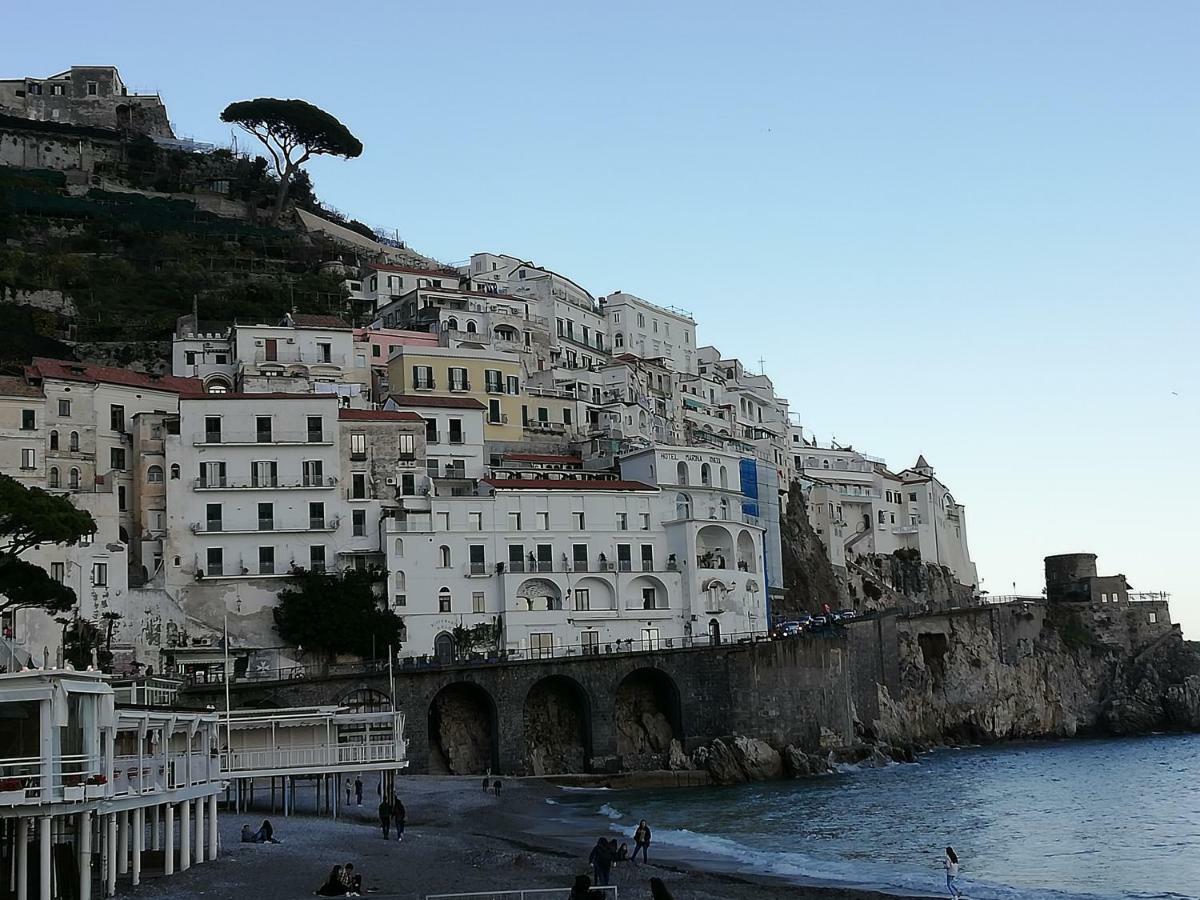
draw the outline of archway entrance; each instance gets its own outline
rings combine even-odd
[[[557,675],[541,679],[530,688],[524,706],[525,764],[530,775],[549,775],[586,772],[591,754],[590,715],[590,700],[585,690],[574,679]]]
[[[455,657],[455,644],[452,635],[446,632],[441,632],[435,637],[434,644],[434,656],[438,663],[445,664],[449,664],[453,662]]]
[[[450,774],[457,775],[480,774],[498,769],[498,748],[496,707],[492,698],[481,686],[467,682],[459,682],[444,687],[433,698],[428,712],[429,770],[430,774]]]
[[[714,618],[709,621],[708,629],[710,644],[714,646],[719,645],[721,641],[721,629],[719,621]]]
[[[672,739],[683,739],[678,688],[670,677],[660,669],[644,668],[636,670],[625,677],[617,689],[615,703],[615,724],[617,739],[617,751],[627,769],[665,767],[665,757],[669,750]]]

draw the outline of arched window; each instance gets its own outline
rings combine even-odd
[[[614,335],[614,349],[622,349],[624,345],[624,339],[622,333],[619,332]]]
[[[164,478],[163,468],[158,465],[151,465],[147,470],[147,482],[155,484],[163,482]]]
[[[456,317],[449,317],[445,322],[444,328],[448,331],[454,330],[458,330],[458,321]]]
[[[724,488],[728,488],[728,471],[726,466],[722,465],[719,471],[720,483],[720,487]]]
[[[449,568],[452,564],[451,551],[449,547],[445,545],[439,546],[439,565],[443,568]]]
[[[170,476],[172,480],[178,480],[180,477],[180,468],[179,464],[175,463],[170,466]]]
[[[80,470],[77,468],[70,468],[68,485],[70,489],[77,490],[80,488]]]
[[[722,497],[720,501],[720,518],[723,520],[728,520],[730,513],[730,504],[728,498]]]
[[[711,466],[707,463],[703,463],[701,467],[701,485],[712,486]]]
[[[689,483],[688,467],[686,462],[680,461],[677,465],[677,484],[682,485],[688,485]]]
[[[828,459],[822,459],[822,468],[828,470],[830,467],[830,463]]]
[[[438,595],[439,607],[439,612],[448,613],[452,611],[452,604],[451,593],[448,587],[443,586],[439,591]]]
[[[477,333],[477,324],[473,321],[467,321],[466,326],[466,332],[472,334]]]
[[[676,497],[676,517],[679,519],[686,519],[691,517],[691,500],[688,494],[684,493],[679,493]]]
[[[49,448],[52,450],[59,450],[59,435],[57,430],[52,430],[49,435]]]
[[[68,449],[72,452],[79,452],[79,435],[77,431],[72,431],[69,436],[69,442]]]
[[[58,467],[53,467],[49,470],[48,477],[48,486],[51,488],[56,488],[60,487],[60,475]]]
[[[402,558],[404,555],[404,547],[402,539],[396,538],[394,546],[394,552],[396,557]]]

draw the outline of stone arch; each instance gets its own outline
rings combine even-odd
[[[628,582],[626,597],[626,609],[669,609],[669,593],[665,583],[655,575],[641,573]],[[645,591],[653,590],[653,599]]]
[[[677,463],[676,482],[679,485],[689,485],[689,476],[688,465],[684,460]]]
[[[472,320],[467,320],[465,328],[466,333],[472,334],[476,334],[478,331],[478,327],[476,322]]]
[[[346,692],[336,701],[337,705],[347,707],[353,712],[360,713],[391,712],[393,708],[391,698],[381,691],[372,688],[360,687]]]
[[[448,317],[444,324],[444,330],[449,331],[458,330],[459,324],[456,317]]]
[[[654,667],[644,667],[633,671],[622,679],[615,693],[614,713],[617,751],[625,768],[666,768],[666,757],[673,739],[684,740],[679,689],[674,681],[666,672]]]
[[[497,711],[494,699],[484,688],[474,682],[460,681],[447,684],[432,697],[428,713],[429,767],[430,774],[474,775],[482,774],[489,770],[498,771],[498,748]]]
[[[553,775],[588,771],[591,754],[591,700],[586,690],[575,679],[562,675],[551,675],[541,679],[531,686],[526,696],[523,715],[526,770],[532,775]]]
[[[736,545],[738,568],[744,571],[751,572],[757,572],[757,561],[753,537],[748,530],[742,529],[739,534]]]
[[[230,380],[222,375],[212,375],[204,383],[204,389],[206,393],[229,393],[232,389],[232,384]]]
[[[616,594],[610,582],[602,578],[591,576],[585,576],[578,579],[573,588],[587,590],[588,609],[595,610],[603,609],[612,610],[617,608]],[[575,605],[576,610],[580,607]]]
[[[519,608],[527,608],[527,610],[562,610],[562,592],[558,585],[548,579],[542,578],[534,578],[523,581],[516,591],[516,596]]]
[[[698,530],[696,541],[697,553],[700,558],[698,562],[702,568],[716,569],[733,567],[735,558],[733,536],[727,528],[717,525],[709,524]]]
[[[455,642],[453,636],[448,632],[444,631],[435,636],[434,643],[434,656],[436,661],[442,664],[449,664],[454,661],[456,654]]]
[[[494,333],[495,338],[506,341],[515,342],[519,340],[518,332],[513,327],[506,325],[495,326]]]

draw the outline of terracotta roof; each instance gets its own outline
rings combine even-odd
[[[525,462],[556,464],[571,464],[582,465],[582,460],[579,456],[530,453],[505,453],[503,459]]]
[[[349,421],[390,421],[423,422],[423,418],[414,412],[403,411],[370,410],[348,409],[339,409],[338,420]]]
[[[458,408],[483,410],[487,408],[484,404],[474,398],[464,397],[429,396],[416,394],[391,394],[388,398],[398,406],[405,407]]]
[[[65,360],[35,358],[26,370],[31,376],[88,383],[102,383],[179,393],[203,391],[203,385],[199,379],[165,375],[159,376],[136,372],[123,368],[102,366]]]
[[[301,327],[346,330],[351,330],[352,326],[339,317],[332,315],[310,314],[290,314],[288,317],[294,326]]]
[[[202,390],[190,390],[180,394],[180,400],[311,400],[316,399],[325,400],[329,399],[338,400],[337,394],[266,392],[228,392],[220,393],[206,392]]]
[[[637,481],[590,479],[511,479],[484,478],[483,482],[500,489],[545,490],[571,490],[586,491],[590,490],[613,491],[642,491],[657,492],[659,488]]]
[[[41,389],[28,383],[25,378],[14,376],[0,376],[0,396],[7,397],[43,398],[44,394]]]

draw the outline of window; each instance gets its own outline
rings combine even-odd
[[[599,648],[599,633],[595,631],[585,631],[581,633],[582,655],[598,655],[600,651]]]
[[[642,571],[649,572],[654,570],[654,549],[652,545],[643,544],[640,548]]]
[[[908,495],[909,500],[912,501],[916,501],[917,499],[917,494],[914,492],[910,492]]]
[[[485,388],[488,393],[501,393],[503,389],[502,371],[498,370],[488,369],[485,372]]]
[[[78,432],[72,431],[69,437],[68,449],[72,452],[79,452],[79,436]]]
[[[622,332],[617,332],[614,336],[614,348],[618,350],[624,348],[624,340]]]
[[[351,495],[351,499],[367,499],[366,474],[359,472],[352,473]]]
[[[213,532],[218,532],[222,530],[223,522],[223,509],[221,503],[210,503],[206,505],[206,531]]]
[[[450,568],[452,564],[452,557],[450,548],[446,545],[441,545],[439,548],[439,567],[444,568]]]
[[[572,413],[570,408],[564,407],[562,411],[563,421],[564,425],[572,425]]]
[[[69,472],[68,487],[73,490],[78,490],[80,487],[80,469],[72,467]]]
[[[433,369],[429,366],[413,366],[413,388],[417,390],[432,390],[435,386],[433,375]]]
[[[92,532],[88,532],[80,536],[79,543],[82,546],[90,546],[94,541],[95,531]]]
[[[405,496],[412,496],[416,494],[415,481],[415,474],[407,473],[401,476],[401,494]]]
[[[444,613],[450,613],[452,609],[451,593],[448,587],[442,587],[439,592],[438,597],[438,604],[439,612]]]
[[[332,362],[332,345],[328,342],[318,342],[317,345],[318,356],[320,361],[324,363],[328,363]]]
[[[125,428],[124,408],[122,405],[110,405],[110,430],[117,432],[124,432]]]
[[[415,436],[410,433],[401,433],[397,435],[398,447],[398,455],[401,460],[412,460],[415,456]]]
[[[627,544],[617,544],[617,570],[627,572],[632,570],[631,557],[631,545]]]
[[[110,468],[122,471],[125,469],[125,450],[121,448],[110,448]]]
[[[21,469],[32,469],[36,468],[36,453],[35,449],[29,448],[23,448],[21,451]]]
[[[259,502],[257,506],[258,530],[263,531],[270,531],[274,529],[274,514],[273,503],[269,502]]]
[[[450,527],[450,515],[449,511],[442,510],[435,513],[436,522],[438,531],[449,531]]]
[[[371,344],[371,353],[372,357],[377,358],[381,356],[381,347],[377,344]]]
[[[451,391],[465,391],[469,389],[469,384],[467,376],[467,369],[459,367],[451,367],[448,369],[449,375],[449,387]]]
[[[274,547],[260,547],[258,550],[258,571],[260,575],[270,575],[275,574],[275,556]]]
[[[530,633],[530,655],[534,658],[551,658],[553,655],[553,633]]]
[[[50,572],[52,580],[61,584],[64,580],[65,568],[64,563],[60,562],[53,562],[51,565],[51,570]]]
[[[220,443],[222,438],[222,424],[220,416],[209,416],[204,419],[205,427],[205,443]]]
[[[323,418],[320,416],[307,416],[307,439],[309,443],[320,443],[324,441],[323,432]]]
[[[435,444],[439,442],[439,435],[436,419],[428,419],[425,421],[426,437],[426,444]]]
[[[325,510],[323,502],[309,502],[309,529],[320,529],[325,527]]]
[[[485,592],[472,592],[472,613],[481,614],[485,612]]]
[[[1101,602],[1103,603],[1107,603],[1108,601],[1108,594],[1102,592],[1100,596]]]
[[[310,569],[315,572],[324,572],[326,568],[326,549],[324,545],[314,545],[310,547]]]
[[[639,513],[640,526],[640,530],[645,531],[650,530],[650,514],[647,512]]]
[[[302,464],[303,486],[321,486],[324,482],[322,461],[318,460],[305,460]]]
[[[1148,614],[1148,624],[1157,624],[1157,613],[1151,610]]]
[[[886,524],[885,520],[886,516],[885,512],[881,510],[878,513],[878,524],[882,526]]]
[[[197,361],[197,351],[185,351],[185,366],[195,366]]]
[[[86,92],[87,96],[97,96],[99,92],[98,89],[99,86],[97,82],[91,81],[86,83]]]
[[[656,589],[652,587],[642,588],[642,608],[646,610],[656,609]]]
[[[479,531],[483,531],[483,515],[481,511],[468,511],[468,522],[470,530]]]
[[[59,448],[59,434],[57,430],[52,430],[49,435],[49,449],[56,452]]]
[[[488,400],[489,409],[488,420],[489,424],[502,424],[502,413],[500,401],[494,398]]]
[[[590,610],[590,593],[588,589],[575,589],[574,594],[574,606],[575,610],[582,611]]]
[[[612,314],[612,320],[614,324],[620,324],[621,320],[621,315],[620,311],[614,311]]]
[[[221,487],[225,486],[226,480],[226,463],[218,461],[204,462],[200,464],[200,485],[203,487]]]
[[[118,511],[125,511],[127,508],[127,488],[123,485],[118,487]]]
[[[205,574],[209,576],[219,576],[223,575],[223,550],[220,548],[208,548],[207,551],[206,569]]]
[[[520,381],[518,376],[506,376],[506,393],[513,395],[520,394]]]
[[[549,531],[550,527],[549,522],[549,511],[536,511],[537,526],[537,530]]]
[[[581,532],[585,530],[585,513],[582,511],[574,511],[572,515],[574,530]]]
[[[278,463],[272,460],[260,460],[251,462],[251,478],[253,487],[278,487],[277,470]]]
[[[509,531],[521,531],[521,512],[517,511],[509,511],[508,513]]]
[[[35,430],[36,426],[36,411],[32,409],[23,409],[21,415],[21,430]]]
[[[628,514],[625,512],[617,512],[616,514],[618,530],[624,531],[628,530]]]
[[[49,470],[48,477],[48,487],[53,489],[60,487],[60,475],[58,467],[53,467]]]
[[[92,584],[99,587],[107,586],[108,564],[98,562],[93,564],[92,573]]]
[[[639,328],[645,328],[645,319],[643,314],[639,312],[637,315],[637,323]]]
[[[485,549],[485,545],[473,544],[469,546],[469,574],[478,575],[486,574]]]
[[[366,511],[362,509],[356,509],[352,511],[352,536],[357,537],[366,537]]]
[[[164,472],[162,467],[158,465],[151,465],[147,470],[146,479],[148,483],[155,484],[164,482]]]

